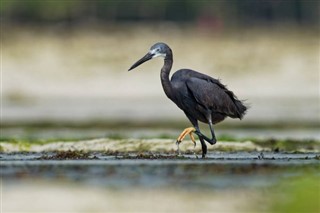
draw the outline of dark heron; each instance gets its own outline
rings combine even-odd
[[[207,152],[206,141],[212,145],[216,143],[216,138],[214,132],[213,125],[224,120],[227,117],[243,119],[242,118],[246,112],[247,108],[234,94],[234,93],[226,88],[220,81],[209,76],[189,69],[180,69],[173,74],[170,81],[169,76],[173,62],[173,56],[171,48],[166,43],[157,43],[152,46],[147,54],[130,67],[129,71],[135,68],[141,64],[151,59],[158,57],[164,57],[164,64],[161,70],[161,82],[166,96],[176,104],[185,114],[192,124],[194,126],[185,129],[180,135],[177,140],[178,149],[181,142],[188,133],[195,146],[196,143],[192,133],[197,135],[201,143],[202,149],[202,157],[204,158]],[[201,133],[198,123],[200,121],[208,124],[211,132],[211,138],[208,137]]]

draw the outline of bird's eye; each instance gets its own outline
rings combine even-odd
[[[161,50],[158,48],[155,50],[158,52]]]

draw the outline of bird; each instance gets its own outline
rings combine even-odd
[[[197,135],[200,141],[202,150],[202,158],[205,158],[207,154],[207,146],[205,142],[207,142],[212,145],[216,144],[217,141],[214,130],[213,125],[222,121],[227,117],[235,119],[237,118],[241,120],[246,113],[248,108],[243,101],[238,99],[236,95],[217,79],[205,74],[189,69],[181,69],[175,72],[170,79],[170,74],[173,63],[173,53],[171,48],[166,43],[158,42],[151,46],[151,47],[147,54],[140,59],[131,66],[128,71],[132,70],[145,62],[158,57],[162,57],[164,61],[163,67],[161,68],[160,75],[161,83],[166,96],[178,106],[184,113],[191,123],[192,127],[185,128],[177,139],[178,151],[179,153],[179,145],[188,134],[195,146],[196,142],[193,134]],[[208,124],[211,134],[211,138],[208,137],[201,132],[199,126],[199,121]]]

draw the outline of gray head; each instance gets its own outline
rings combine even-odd
[[[160,42],[155,44],[150,48],[150,49],[147,54],[131,66],[128,71],[129,71],[135,68],[145,62],[149,60],[157,57],[161,57],[166,58],[166,57],[168,54],[172,54],[172,52],[170,48],[167,44]]]

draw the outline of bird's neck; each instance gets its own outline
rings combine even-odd
[[[164,60],[164,64],[161,70],[161,81],[164,91],[168,98],[172,99],[173,98],[172,87],[169,77],[173,62],[172,54],[167,54],[167,55]]]

